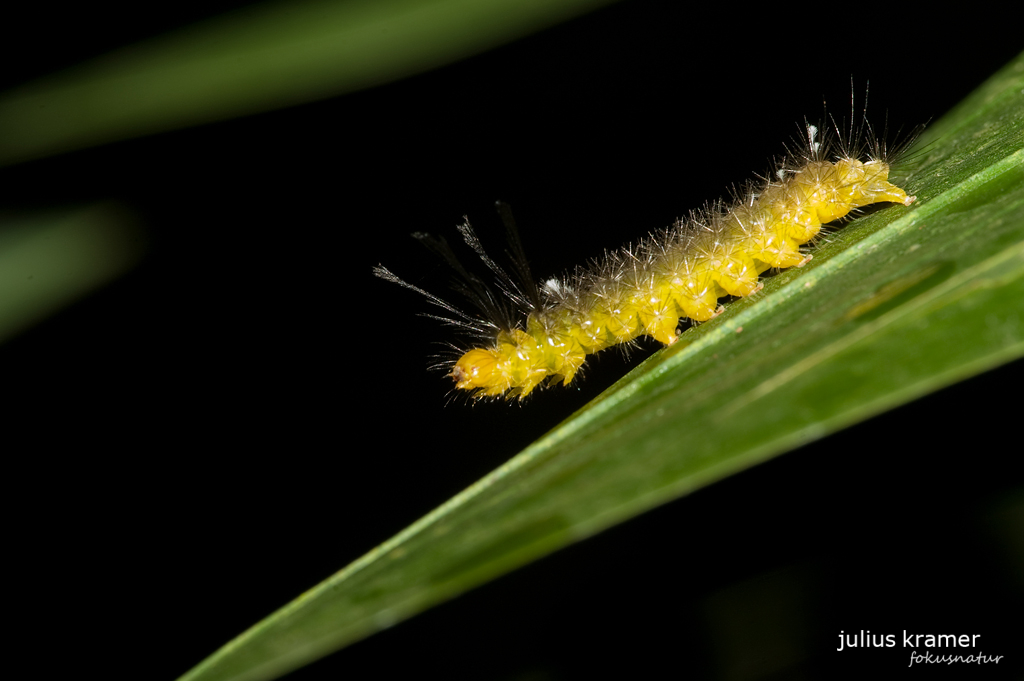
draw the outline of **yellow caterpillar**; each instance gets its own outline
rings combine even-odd
[[[647,335],[667,345],[675,342],[680,318],[708,321],[722,310],[717,300],[725,295],[746,296],[760,289],[759,275],[768,269],[800,266],[809,258],[800,249],[817,236],[822,226],[867,205],[888,202],[910,205],[916,199],[889,182],[890,164],[883,144],[871,137],[865,143],[870,152],[862,162],[847,142],[831,161],[815,127],[808,125],[804,151],[787,158],[773,178],[748,191],[731,206],[717,205],[679,221],[670,228],[567,277],[548,280],[539,288],[532,282],[513,229],[510,233],[518,280],[509,276],[484,252],[468,223],[461,227],[463,236],[497,277],[500,295],[461,267],[442,240],[427,241],[454,266],[463,283],[459,288],[483,314],[476,318],[400,279],[381,266],[374,270],[378,276],[411,288],[457,316],[444,320],[472,330],[484,340],[456,360],[449,373],[459,389],[469,391],[475,397],[524,397],[541,385],[558,382],[569,385],[589,354]],[[502,296],[526,313],[516,321],[501,301]]]

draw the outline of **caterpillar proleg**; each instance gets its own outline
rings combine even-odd
[[[571,383],[590,354],[647,335],[666,345],[676,342],[680,320],[708,321],[723,309],[718,300],[725,296],[748,296],[763,287],[758,277],[767,270],[800,266],[810,258],[803,248],[818,236],[823,226],[871,204],[894,203],[910,206],[916,199],[888,180],[892,163],[916,138],[915,134],[889,149],[864,121],[844,134],[838,125],[820,126],[804,123],[797,144],[787,146],[787,153],[772,174],[733,192],[732,202],[718,201],[692,213],[665,229],[561,277],[547,279],[539,286],[534,282],[507,207],[498,204],[509,233],[509,254],[513,269],[509,273],[487,254],[467,220],[459,229],[463,238],[494,276],[496,289],[465,269],[443,239],[414,234],[447,261],[457,277],[455,288],[477,308],[473,315],[397,277],[381,265],[374,269],[377,276],[419,292],[450,315],[437,318],[471,332],[477,342],[448,365],[448,373],[458,388],[475,397],[523,398],[542,385]]]

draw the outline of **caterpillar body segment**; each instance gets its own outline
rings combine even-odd
[[[568,386],[589,354],[647,335],[667,345],[674,342],[681,317],[706,322],[720,311],[718,299],[724,296],[747,296],[760,288],[759,275],[770,268],[787,268],[802,264],[807,257],[800,248],[817,236],[823,224],[842,218],[855,209],[877,203],[892,202],[909,206],[916,199],[888,181],[889,164],[879,159],[864,161],[845,156],[834,161],[810,160],[798,168],[780,170],[778,179],[727,210],[716,210],[678,222],[663,234],[644,241],[635,249],[612,254],[606,263],[566,281],[553,280],[541,288],[545,303],[529,312],[524,328],[499,332],[493,343],[469,350],[455,363],[450,373],[458,389],[470,391],[477,397],[524,397],[543,384],[556,381]]]

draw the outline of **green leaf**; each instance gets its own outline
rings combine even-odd
[[[97,288],[119,277],[136,264],[144,249],[142,232],[124,209],[110,204],[100,204],[90,207],[34,215],[30,218],[6,216],[0,231],[0,342],[8,339]]]
[[[0,96],[0,166],[105,143],[313,101],[388,82],[445,64],[514,40],[610,2],[604,0],[364,0],[309,0],[268,3],[228,14],[139,45],[130,46]]]
[[[650,359],[596,400],[506,464],[413,525],[250,629],[181,678],[185,681],[271,679],[528,562],[709,483],[806,442],[1024,354],[1024,99],[1024,54],[926,132],[916,164],[900,183],[918,198],[913,207],[892,206],[844,226],[817,252],[811,265],[772,277],[759,295],[732,303],[723,315],[684,334],[680,341]]]

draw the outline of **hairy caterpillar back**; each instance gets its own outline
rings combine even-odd
[[[883,143],[870,136],[858,141],[868,149],[863,161],[851,142],[821,141],[818,128],[808,124],[802,151],[788,156],[771,178],[747,187],[729,206],[719,202],[676,222],[672,227],[564,277],[551,279],[538,287],[532,281],[513,228],[510,232],[518,280],[511,277],[485,253],[467,222],[461,229],[465,239],[496,276],[501,295],[462,268],[442,240],[433,244],[461,276],[461,289],[483,316],[473,316],[405,282],[379,266],[376,275],[416,290],[456,316],[441,319],[473,331],[482,341],[455,360],[449,373],[457,388],[477,397],[524,397],[540,386],[555,383],[570,384],[590,354],[647,335],[667,345],[675,342],[680,319],[707,321],[723,310],[717,301],[724,296],[746,296],[760,289],[759,275],[767,270],[800,266],[810,257],[800,249],[817,236],[823,226],[867,205],[890,202],[910,206],[916,198],[888,181],[891,158]],[[522,313],[515,319],[505,312],[499,300],[502,295]],[[830,157],[829,147],[840,147]],[[897,153],[913,140],[906,140]]]

